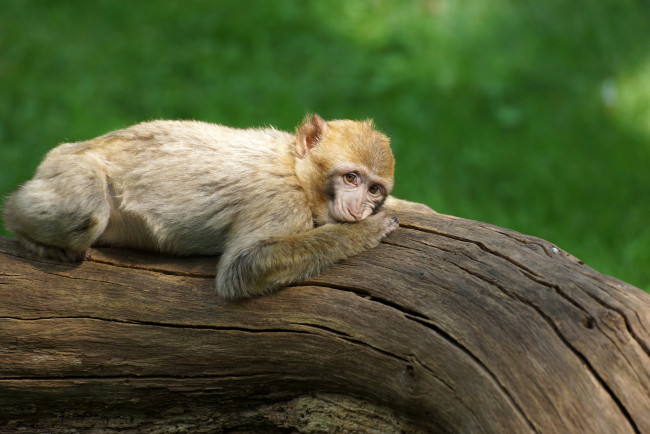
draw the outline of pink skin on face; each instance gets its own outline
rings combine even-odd
[[[335,179],[334,192],[335,190],[335,199],[330,202],[329,209],[328,222],[332,223],[339,222],[354,222],[363,220],[372,215],[375,209],[383,200],[386,194],[386,190],[382,183],[362,168],[358,167],[345,167],[342,174]]]

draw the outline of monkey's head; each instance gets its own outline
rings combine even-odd
[[[318,114],[305,119],[296,134],[296,173],[308,196],[316,224],[362,221],[377,212],[392,190],[394,183],[394,160],[388,137],[374,129],[372,121],[362,121],[338,120],[326,122]]]

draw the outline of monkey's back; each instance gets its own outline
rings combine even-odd
[[[83,164],[97,165],[99,176],[105,176],[105,197],[110,207],[110,217],[107,226],[97,243],[142,248],[182,255],[193,254],[214,254],[223,252],[233,236],[241,243],[246,241],[246,233],[254,234],[258,230],[268,232],[270,228],[279,234],[307,230],[312,226],[311,216],[304,212],[297,220],[292,208],[278,207],[276,203],[305,204],[306,197],[296,178],[294,167],[293,135],[270,128],[260,129],[238,129],[196,121],[152,121],[116,131],[89,141],[62,145],[52,151],[41,166],[48,166],[48,160],[68,159],[70,165]],[[246,227],[239,227],[242,221],[248,222]]]

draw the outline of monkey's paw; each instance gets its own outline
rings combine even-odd
[[[23,247],[33,255],[40,258],[46,258],[69,263],[80,262],[84,260],[90,260],[90,251],[88,250],[79,251],[41,244],[25,237],[19,237],[19,241]]]
[[[367,247],[370,248],[377,246],[386,236],[398,228],[399,225],[396,217],[387,217],[382,211],[365,220],[370,233],[368,234],[367,241]]]

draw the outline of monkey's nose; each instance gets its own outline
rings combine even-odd
[[[348,213],[352,216],[354,220],[358,221],[363,220],[363,211],[353,211],[352,209],[348,208]]]
[[[367,210],[363,209],[353,214],[353,217],[357,220],[355,221],[360,221],[364,220],[370,215],[372,211],[371,210]]]

